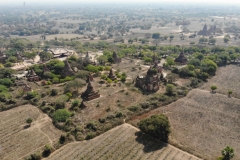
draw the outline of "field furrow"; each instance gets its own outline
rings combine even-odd
[[[183,160],[190,159],[188,154],[168,145],[162,143],[148,137],[140,132],[135,128],[128,124],[123,124],[123,125],[116,127],[101,135],[89,141],[77,142],[70,143],[51,154],[46,160],[77,160],[81,159],[88,160],[121,160],[119,159],[126,160],[131,159],[136,160],[141,159],[145,160],[146,159],[158,159],[156,160],[162,159],[159,157],[164,157],[169,156],[172,160],[180,151],[183,155],[187,154],[186,159],[181,159]],[[192,160],[199,160],[197,157]]]

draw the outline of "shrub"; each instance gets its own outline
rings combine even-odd
[[[25,98],[26,100],[30,100],[36,97],[36,96],[39,94],[35,91],[30,92],[32,91],[28,92],[27,93],[27,94]]]
[[[44,157],[48,157],[51,153],[53,150],[52,146],[51,146],[47,144],[46,146],[45,144],[44,150],[42,154]]]
[[[112,83],[112,80],[108,78],[107,81],[108,83]]]
[[[59,122],[66,122],[66,121],[70,116],[71,118],[72,113],[71,115],[71,111],[70,113],[67,109],[60,109],[56,111],[53,115],[53,120]]]
[[[58,90],[57,89],[52,89],[51,92],[51,94],[49,95],[54,96],[58,95]]]
[[[80,103],[79,100],[74,100],[72,103],[72,107],[76,107],[79,106]]]
[[[133,112],[139,112],[137,111],[141,110],[139,106],[132,106],[127,109]]]
[[[88,140],[93,138],[97,135],[95,133],[91,132],[90,133],[89,132],[85,138],[85,140]]]
[[[167,84],[166,87],[166,93],[169,95],[173,95],[173,93],[175,90],[175,86],[172,84]]]
[[[214,85],[210,87],[212,91],[213,93],[215,89],[216,91],[217,87],[218,86],[214,86]]]
[[[122,112],[116,112],[116,118],[120,118],[124,116],[123,115]]]
[[[29,117],[26,121],[26,123],[31,124],[33,120],[30,118]]]
[[[42,156],[40,152],[38,152],[34,154],[31,154],[29,160],[41,160],[42,158]]]
[[[52,81],[54,84],[59,83],[59,78],[55,77],[54,77]]]
[[[107,76],[103,74],[101,77],[101,79],[106,80],[107,78]]]
[[[0,84],[5,86],[10,87],[13,85],[13,81],[12,83],[11,79],[7,78],[2,78],[4,79],[0,79]]]
[[[139,127],[142,132],[146,133],[155,138],[157,138],[166,142],[168,141],[168,136],[170,132],[170,126],[168,118],[164,115],[153,115],[154,116],[150,116],[152,117],[140,121],[138,124]]]

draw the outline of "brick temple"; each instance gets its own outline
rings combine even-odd
[[[98,92],[94,91],[93,87],[91,83],[91,81],[89,81],[87,87],[86,91],[82,93],[81,98],[82,96],[83,100],[89,101],[100,97],[100,94]]]

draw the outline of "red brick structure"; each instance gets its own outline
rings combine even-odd
[[[89,75],[86,81],[88,84],[89,81],[93,81],[93,77],[91,73],[89,73]]]
[[[88,85],[86,90],[83,94],[82,92],[81,98],[82,96],[83,100],[89,101],[100,97],[100,94],[98,92],[94,91],[93,87],[90,81],[89,80]]]
[[[146,92],[155,92],[159,90],[160,82],[160,78],[158,74],[158,71],[154,68],[151,66],[147,72],[147,74],[144,78],[144,76],[138,76],[136,79],[136,81],[135,86],[141,89]]]
[[[109,73],[108,78],[112,80],[116,80],[117,79],[114,73],[113,72],[112,68],[111,68]]]
[[[73,76],[74,74],[74,72],[69,63],[67,59],[66,59],[64,63],[65,63],[65,65],[62,71],[61,76],[64,77],[69,76]]]
[[[30,81],[39,81],[40,80],[39,76],[35,73],[33,69],[32,68],[30,72],[29,70],[26,76],[29,82]]]
[[[113,62],[114,64],[121,63],[122,59],[121,61],[121,57],[120,59],[115,51],[113,54]]]
[[[6,61],[8,57],[2,53],[1,49],[0,52],[0,63],[4,64]]]
[[[185,56],[184,51],[182,51],[179,56],[175,59],[175,62],[183,65],[187,64],[188,60]]]

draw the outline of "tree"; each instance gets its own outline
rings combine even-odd
[[[169,57],[167,57],[166,60],[167,63],[170,67],[175,64],[173,58]]]
[[[228,93],[229,98],[233,92],[234,91],[230,90],[229,89]]]
[[[148,134],[153,137],[161,140],[167,142],[168,140],[168,136],[170,133],[170,126],[168,118],[164,115],[162,114],[160,115],[154,115],[149,118],[142,120],[138,123],[138,125],[141,131]]]
[[[107,56],[103,55],[102,55],[97,58],[97,59],[100,64],[105,65],[106,62],[108,62],[108,60]]]
[[[167,84],[166,87],[166,92],[168,95],[172,95],[175,90],[175,86],[172,84]]]
[[[53,115],[53,120],[59,122],[66,122],[66,121],[70,116],[71,118],[72,113],[71,115],[71,111],[70,113],[67,109],[60,109],[56,111]]]
[[[210,87],[213,93],[217,88],[218,87],[214,85]]]
[[[160,33],[153,33],[152,38],[155,39],[159,39],[160,37]]]
[[[230,39],[226,37],[224,37],[223,41],[224,39],[224,43],[228,43]]]
[[[26,58],[31,59],[34,61],[35,56],[36,58],[37,53],[35,52],[25,52],[24,55]]]
[[[26,121],[27,124],[28,122],[29,127],[30,127],[33,120],[30,118],[29,117]]]
[[[79,78],[76,78],[75,80],[68,82],[65,86],[64,91],[65,93],[70,92],[74,92],[78,93],[78,89],[84,86],[86,83],[85,81]]]
[[[201,66],[203,72],[207,72],[209,74],[215,74],[215,73],[217,69],[217,67],[216,62],[215,64],[212,60],[208,59],[206,59],[202,61]]]
[[[53,57],[52,53],[48,52],[40,52],[39,55],[41,59],[43,62],[52,58],[53,58]]]
[[[234,149],[228,146],[227,147],[223,149],[221,153],[222,153],[223,159],[224,160],[228,160],[232,159],[235,155],[234,153]]]
[[[209,44],[213,44],[213,46],[216,42],[216,39],[215,38],[211,38],[210,40],[209,38]]]

